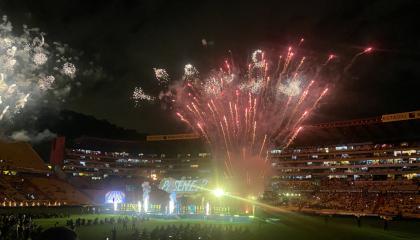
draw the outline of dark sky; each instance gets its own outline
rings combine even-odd
[[[80,0],[0,0],[0,10],[2,14],[7,14],[15,25],[23,23],[39,27],[48,34],[46,39],[67,43],[72,47],[85,52],[84,58],[95,60],[96,64],[103,67],[107,77],[95,82],[84,82],[80,88],[74,89],[64,108],[104,119],[123,127],[135,129],[141,132],[170,133],[184,130],[169,112],[162,110],[158,104],[152,105],[145,104],[140,108],[135,108],[129,98],[134,87],[141,84],[147,92],[157,93],[159,89],[154,83],[152,67],[165,67],[173,76],[179,76],[185,64],[190,61],[203,71],[218,65],[230,49],[238,58],[245,58],[256,48],[280,50],[304,36],[305,40],[304,48],[323,54],[334,53],[348,58],[367,46],[373,46],[377,51],[359,59],[351,72],[352,76],[339,82],[311,119],[315,122],[320,122],[375,116],[383,114],[420,109],[420,45],[417,22],[420,5],[420,1],[354,1],[227,1],[169,1],[157,0],[142,1],[104,0],[100,1]],[[203,38],[214,41],[214,46],[205,48],[200,44]]]

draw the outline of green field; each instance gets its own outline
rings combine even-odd
[[[369,218],[363,219],[361,227],[358,227],[355,218],[333,217],[329,217],[327,222],[323,216],[311,216],[292,213],[283,213],[276,216],[277,220],[269,222],[258,219],[251,223],[237,223],[196,220],[163,220],[155,219],[148,221],[138,222],[136,227],[141,231],[144,229],[151,230],[157,226],[161,226],[185,224],[228,224],[238,226],[249,227],[251,234],[245,239],[261,239],[265,240],[274,239],[346,239],[350,240],[375,239],[381,240],[392,239],[420,239],[420,221],[390,221],[388,230],[383,230],[383,224],[382,220]],[[80,240],[101,239],[110,238],[112,226],[111,224],[82,226],[75,228]],[[34,221],[45,229],[54,226],[57,221],[59,226],[64,226],[69,218],[55,218],[53,219],[38,219]],[[117,239],[138,239],[133,236],[131,221],[128,225],[129,230],[123,230],[122,224],[116,224],[117,228]],[[118,217],[123,215],[111,215],[107,214],[95,215],[92,214],[88,215],[72,215],[71,218],[75,219],[79,218],[89,219],[111,217]]]

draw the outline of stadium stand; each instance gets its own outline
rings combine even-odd
[[[274,176],[264,197],[269,203],[301,211],[306,211],[330,214],[354,214],[388,216],[396,216],[420,218],[420,123],[420,111],[409,112],[383,115],[378,117],[308,125],[289,148],[283,149],[279,148],[271,150],[271,160],[274,172]]]
[[[280,192],[281,198],[272,198],[277,200],[271,202],[272,204],[302,211],[313,211],[329,213],[346,214],[376,215],[413,217],[417,218],[420,217],[420,195],[418,194],[420,190],[419,182],[416,180],[379,181],[353,181],[333,179],[331,180],[325,180],[317,184],[309,181],[280,181],[277,187],[282,190]]]
[[[69,205],[82,205],[90,202],[89,198],[84,194],[83,194],[68,183],[64,181],[53,178],[35,177],[30,180],[38,189],[42,189],[43,192],[47,194],[52,198],[61,202],[65,202]]]
[[[39,156],[32,148],[29,143],[21,142],[4,142],[0,141],[0,168],[8,168],[19,171],[42,172],[48,172],[49,170],[43,161]]]
[[[23,206],[46,205],[59,205],[63,204],[70,205],[88,205],[93,202],[84,194],[68,183],[59,179],[49,168],[32,148],[29,143],[17,142],[0,142],[0,187],[2,190],[0,193],[0,204],[3,206]]]

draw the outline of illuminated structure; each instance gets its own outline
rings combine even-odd
[[[294,148],[284,151],[276,150],[272,151],[272,159],[279,178],[284,179],[291,179],[302,180],[307,179],[340,178],[365,179],[375,179],[380,178],[384,179],[397,177],[410,178],[420,175],[420,144],[411,144],[403,143],[398,145],[394,144],[380,144],[356,143],[354,144],[328,146],[313,148]]]
[[[173,178],[164,178],[160,183],[159,188],[169,194],[168,214],[172,214],[176,213],[176,209],[181,207],[177,203],[177,193],[181,196],[202,195],[206,194],[205,190],[210,180],[206,179],[182,180],[177,180]],[[204,203],[195,203],[201,205]]]
[[[420,178],[420,125],[418,121],[420,117],[420,111],[382,115],[378,117],[317,124],[307,126],[291,147],[286,149],[272,149],[271,154],[271,161],[274,175],[271,179],[263,198],[269,204],[291,209],[298,211],[313,212],[327,211],[337,214],[362,214],[413,217],[419,216],[420,188],[418,183]]]
[[[210,215],[210,205],[208,201],[206,204],[205,213],[206,215]]]
[[[176,201],[176,192],[171,192],[169,195],[169,207],[168,205],[169,214],[174,214],[175,207]]]
[[[156,180],[168,176],[179,178],[184,177],[190,178],[207,177],[211,174],[210,169],[210,155],[205,149],[200,138],[187,136],[183,138],[176,135],[160,135],[156,136],[148,136],[148,141],[127,141],[106,139],[90,138],[82,138],[76,139],[74,146],[64,146],[66,141],[62,138],[56,138],[51,155],[51,161],[54,165],[58,165],[67,175],[75,177],[82,177],[93,180],[99,180],[114,176],[119,177],[137,177],[139,176]],[[174,136],[178,136],[178,138],[171,138]]]
[[[149,186],[149,182],[143,182],[142,186],[143,192],[143,206],[144,212],[148,213],[149,201],[149,197],[151,189],[150,184]]]
[[[123,192],[119,191],[111,191],[107,193],[106,192],[105,199],[105,203],[112,203],[113,205],[113,210],[116,211],[118,210],[118,204],[124,203],[125,201],[125,195]]]
[[[306,131],[296,139],[295,145],[287,149],[271,150],[271,158],[278,179],[302,180],[307,179],[342,178],[361,179],[369,180],[374,179],[386,179],[419,177],[420,171],[420,150],[418,120],[420,116],[420,111],[401,113],[389,114],[374,118],[354,120],[308,126],[305,127]],[[322,144],[329,143],[331,145],[317,146],[315,142],[320,140]],[[342,143],[346,139],[351,139],[352,143]],[[399,132],[394,131],[399,128]]]
[[[107,193],[106,192],[105,199],[105,203],[115,203],[119,204],[120,203],[124,203],[125,201],[125,196],[124,192],[118,191],[111,191]]]
[[[61,137],[55,140],[52,149],[50,162],[67,176],[69,181],[90,195],[98,204],[103,202],[102,196],[109,190],[124,190],[128,202],[136,202],[141,201],[144,209],[146,204],[142,197],[142,183],[148,181],[151,186],[156,185],[162,179],[166,177],[173,177],[177,179],[198,179],[207,178],[212,175],[211,162],[211,156],[206,150],[202,141],[196,134],[176,134],[174,135],[156,135],[150,136],[140,141],[130,141],[90,138],[79,138],[66,146],[65,139]],[[149,201],[149,211],[151,205]]]

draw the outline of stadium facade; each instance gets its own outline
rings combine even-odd
[[[358,179],[362,180],[387,179],[411,179],[416,177],[420,177],[420,144],[403,142],[398,144],[353,143],[353,144],[308,148],[295,148],[284,150],[272,150],[271,153],[273,167],[279,178],[284,179],[299,180],[308,179],[319,180],[325,178],[350,178],[354,180]]]
[[[420,133],[418,123],[420,116],[420,111],[384,115],[373,118],[336,122],[325,124],[318,124],[306,127],[306,131],[296,139],[297,144],[287,149],[275,149],[271,150],[272,165],[277,177],[283,179],[294,179],[298,180],[307,179],[321,180],[325,178],[349,178],[354,180],[395,179],[410,179],[419,177],[420,171]],[[351,143],[351,140],[360,141]],[[322,141],[317,140],[323,137]]]
[[[292,210],[331,214],[348,214],[413,217],[420,218],[420,127],[419,123],[420,111],[384,115],[377,117],[311,125],[306,127],[289,149],[274,149],[270,152],[273,175],[267,185],[267,190],[264,195],[264,199],[271,204]]]
[[[198,136],[194,134],[177,134],[175,135],[160,135],[148,136],[146,141],[128,141],[94,138],[85,137],[77,139],[69,146],[65,146],[65,141],[62,137],[55,140],[51,154],[51,162],[69,176],[90,178],[92,180],[100,180],[112,176],[129,178],[133,177],[155,180],[161,179],[166,177],[183,178],[189,179],[194,178],[208,177],[211,171],[210,160],[210,154],[206,152]]]
[[[104,203],[104,196],[110,191],[119,191],[125,194],[125,202],[134,204],[137,208],[137,202],[142,199],[143,190],[141,185],[145,182],[149,182],[152,189],[153,201],[154,205],[168,204],[168,189],[160,187],[168,178],[176,180],[179,196],[194,195],[198,191],[187,191],[189,182],[206,181],[211,178],[212,170],[211,156],[206,150],[205,146],[197,134],[174,134],[172,135],[149,135],[142,141],[132,141],[86,137],[79,138],[68,142],[62,137],[57,138],[53,143],[50,161],[57,172],[61,172],[67,180],[87,194],[98,204]],[[180,191],[181,187],[185,191]]]

